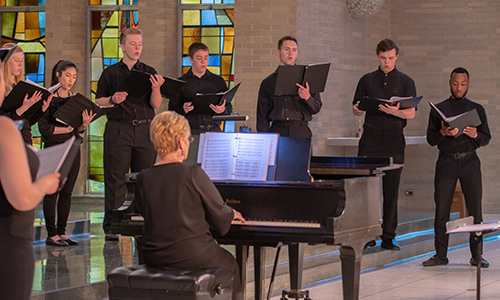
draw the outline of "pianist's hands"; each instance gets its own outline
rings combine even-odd
[[[242,222],[245,222],[245,220],[240,212],[239,212],[234,209],[233,210],[233,220],[238,220]]]

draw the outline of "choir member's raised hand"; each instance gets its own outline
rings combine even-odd
[[[192,102],[185,102],[183,105],[183,109],[185,113],[186,114],[194,109],[194,105],[193,107]]]
[[[47,99],[43,101],[42,110],[44,113],[47,110],[50,105],[51,102],[54,95],[52,92]]]
[[[442,126],[440,130],[441,134],[444,136],[455,136],[459,131],[459,129],[457,128],[453,128],[453,129],[449,127],[444,124],[444,121],[441,121]]]
[[[361,116],[362,115],[364,111],[363,111],[358,108],[360,101],[357,101],[353,106],[352,108],[353,114],[357,116]]]
[[[307,100],[311,98],[309,85],[307,81],[305,84],[305,86],[303,86],[297,83],[296,84],[298,87],[298,93],[299,97],[307,101]]]
[[[150,81],[152,85],[152,90],[159,90],[161,86],[162,86],[165,81],[165,80],[162,75],[155,74],[150,76]]]
[[[112,104],[119,104],[124,101],[128,95],[128,93],[123,91],[121,92],[115,92],[111,97],[109,102]]]
[[[216,114],[220,114],[224,113],[226,108],[225,109],[226,100],[224,99],[223,103],[219,105],[210,104],[210,106],[209,106]]]
[[[24,112],[25,112],[34,104],[40,100],[41,100],[42,96],[42,94],[40,91],[36,91],[32,96],[28,98],[28,94],[25,95],[22,106],[17,109],[16,112],[20,117]]]
[[[93,111],[84,110],[82,113],[82,120],[83,120],[82,124],[78,127],[78,131],[81,132],[85,130],[89,125],[93,118],[95,117],[96,113],[91,112]]]

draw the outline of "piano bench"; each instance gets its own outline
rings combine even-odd
[[[108,274],[107,279],[109,287],[109,300],[147,299],[156,300],[154,299],[197,300],[229,300],[232,296],[232,290],[233,276],[231,272],[220,268],[214,268],[201,270],[168,268],[153,268],[142,265],[136,266],[120,267],[113,270]]]

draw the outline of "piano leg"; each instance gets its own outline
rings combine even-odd
[[[368,240],[363,240],[361,241],[356,241],[349,245],[342,246],[340,249],[340,255],[342,270],[343,296],[343,300],[357,300],[359,297],[360,279],[361,259],[364,246]]]
[[[310,300],[308,291],[302,291],[302,279],[303,267],[305,243],[295,243],[288,245],[289,257],[290,286],[290,292],[284,291],[282,293],[282,299],[286,299],[287,295],[291,299],[298,299],[302,298]]]
[[[255,295],[254,300],[261,300],[265,299],[265,269],[266,267],[265,262],[266,252],[266,247],[258,246],[254,245],[254,273]]]
[[[242,287],[243,295],[243,299],[246,299],[246,294],[247,272],[247,263],[249,248],[249,246],[243,245],[237,245],[235,246],[236,254],[236,260],[240,270],[240,276]]]

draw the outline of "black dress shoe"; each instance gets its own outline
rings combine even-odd
[[[488,268],[489,266],[489,262],[487,262],[482,256],[481,259],[481,268]],[[477,266],[477,262],[475,258],[471,258],[470,260],[470,264],[473,266]]]
[[[424,267],[428,267],[442,265],[447,265],[449,261],[448,260],[445,256],[445,258],[440,258],[436,256],[438,255],[435,255],[430,258],[422,263],[422,264]]]
[[[66,239],[61,239],[69,245],[72,246],[79,245],[79,242],[76,241],[68,238]]]
[[[383,249],[399,251],[400,249],[400,247],[394,239],[389,239],[391,240],[382,240],[381,246]]]
[[[109,231],[105,233],[105,240],[108,241],[117,241],[119,240],[118,236],[110,231]]]
[[[51,239],[53,238],[48,237],[46,240],[46,245],[52,246],[67,247],[68,245],[68,243],[67,243],[61,239],[57,240]]]
[[[366,249],[370,247],[375,247],[376,245],[376,241],[374,240],[370,240],[372,241],[367,242],[364,247],[364,249]]]

